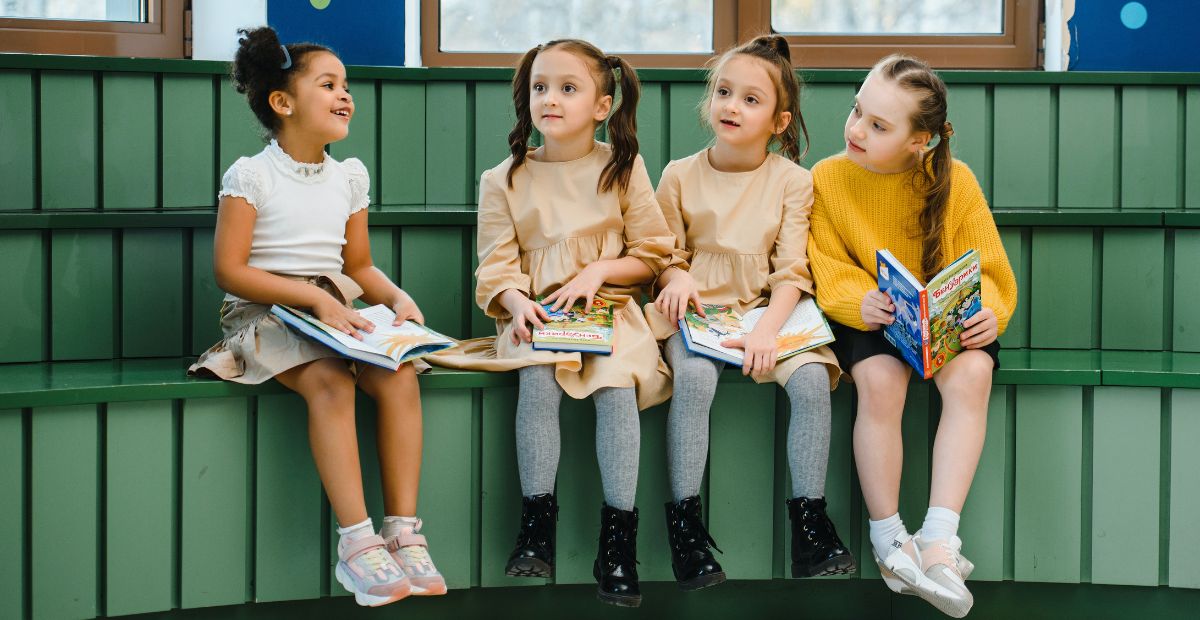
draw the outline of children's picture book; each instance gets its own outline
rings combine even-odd
[[[532,336],[532,347],[537,350],[591,353],[605,355],[611,355],[613,347],[614,302],[597,297],[593,301],[590,309],[584,309],[585,302],[555,311],[550,309],[553,304],[542,304],[551,319],[545,322],[543,328],[534,328]]]
[[[721,342],[742,337],[750,333],[767,309],[766,305],[749,311],[744,316],[727,306],[704,304],[706,317],[701,317],[691,308],[679,323],[685,345],[690,352],[742,367],[745,357],[743,350],[721,346]],[[829,343],[835,340],[828,322],[812,297],[806,297],[801,300],[780,329],[777,336],[778,360],[782,360]]]
[[[887,294],[895,306],[895,322],[884,327],[884,335],[923,378],[929,378],[964,349],[958,336],[964,330],[963,323],[981,309],[981,278],[979,252],[973,249],[960,256],[923,286],[887,249],[877,251],[879,289]]]
[[[375,325],[372,333],[360,332],[363,338],[359,340],[326,324],[310,314],[288,306],[275,304],[271,308],[271,313],[294,330],[332,349],[344,357],[396,371],[402,364],[438,351],[458,346],[458,342],[411,320],[397,326],[392,325],[395,315],[390,308],[381,304],[356,311]]]

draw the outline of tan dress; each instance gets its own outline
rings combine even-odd
[[[812,173],[775,153],[754,171],[734,173],[716,171],[710,164],[707,150],[668,164],[659,183],[657,199],[683,258],[688,263],[703,303],[729,305],[742,313],[768,303],[771,292],[781,286],[794,286],[810,297],[815,292],[806,254],[809,231],[808,217],[813,203]],[[826,364],[832,390],[842,375],[832,351],[825,346],[781,361],[772,372],[755,381],[774,381],[783,386],[797,368],[809,362]],[[652,304],[645,305],[645,313],[657,339],[664,340],[678,331],[678,324],[659,313]]]
[[[614,330],[614,350],[611,356],[533,350],[529,343],[512,344],[512,319],[497,299],[506,289],[516,289],[532,298],[548,295],[568,282],[592,262],[631,256],[641,259],[657,277],[668,265],[679,262],[673,251],[674,241],[658,207],[642,157],[637,156],[627,191],[597,193],[601,171],[611,157],[611,146],[598,142],[588,155],[569,162],[540,162],[527,159],[514,175],[512,189],[506,184],[511,158],[481,175],[478,221],[477,303],[496,323],[498,337],[468,341],[465,346],[427,359],[433,364],[463,369],[506,370],[538,364],[556,364],[556,381],[573,399],[585,398],[601,387],[636,387],[639,410],[665,401],[670,396],[670,371],[660,357],[657,343],[638,305],[645,288],[602,285],[597,295],[617,303]]]

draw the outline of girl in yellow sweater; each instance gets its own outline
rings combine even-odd
[[[992,373],[998,366],[999,337],[1016,307],[1017,285],[985,198],[970,168],[950,156],[951,125],[946,119],[947,101],[945,84],[924,62],[896,54],[880,61],[868,75],[857,95],[844,128],[846,151],[821,161],[813,168],[815,191],[810,252],[819,303],[833,322],[837,340],[832,347],[842,368],[848,370],[858,390],[858,412],[854,430],[854,453],[870,521],[870,536],[875,558],[891,590],[918,595],[952,617],[963,617],[974,603],[964,581],[974,566],[960,555],[962,541],[956,536],[959,518],[983,447]],[[894,321],[895,305],[877,288],[875,252],[886,248],[924,281],[972,247],[981,253],[983,309],[965,321],[960,339],[965,350],[933,376],[944,404],[934,445],[929,508],[921,529],[911,537],[897,513],[902,461],[901,418],[911,369],[882,334],[881,327]]]

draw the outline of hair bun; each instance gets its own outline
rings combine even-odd
[[[784,36],[773,33],[760,36],[753,40],[752,44],[761,46],[770,50],[785,59],[790,63],[791,61],[789,44],[787,40]]]

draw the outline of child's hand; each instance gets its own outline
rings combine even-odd
[[[976,349],[984,347],[996,340],[998,336],[998,320],[992,309],[985,307],[963,322],[964,330],[959,334],[960,342],[966,349]]]
[[[562,287],[550,295],[544,298],[543,303],[551,304],[551,310],[556,311],[569,309],[574,306],[576,301],[585,300],[584,310],[590,309],[597,291],[604,283],[605,279],[602,262],[594,262],[585,267],[581,272]]]
[[[352,309],[345,306],[331,295],[325,293],[321,299],[312,309],[315,316],[323,322],[357,339],[363,340],[359,330],[371,333],[374,328],[374,324]]]
[[[871,290],[864,295],[861,307],[861,316],[869,331],[879,330],[882,326],[893,324],[895,307],[886,293],[878,290]]]
[[[544,325],[543,321],[548,321],[550,317],[542,305],[530,299],[516,289],[508,289],[503,294],[500,301],[512,317],[513,324],[512,333],[512,344],[517,345],[521,342],[531,342],[532,338],[531,327],[541,329]]]
[[[424,318],[422,313],[407,292],[400,290],[400,294],[390,307],[396,316],[393,325],[400,325],[409,320],[413,321],[424,326]]]
[[[727,340],[720,343],[723,347],[744,349],[745,354],[743,368],[743,376],[751,374],[759,378],[775,369],[778,354],[776,334],[768,333],[756,328],[743,338]]]
[[[682,320],[686,313],[689,302],[693,304],[699,316],[706,317],[694,280],[688,272],[680,271],[673,276],[668,285],[664,287],[654,302],[655,308],[667,318],[675,320]]]

